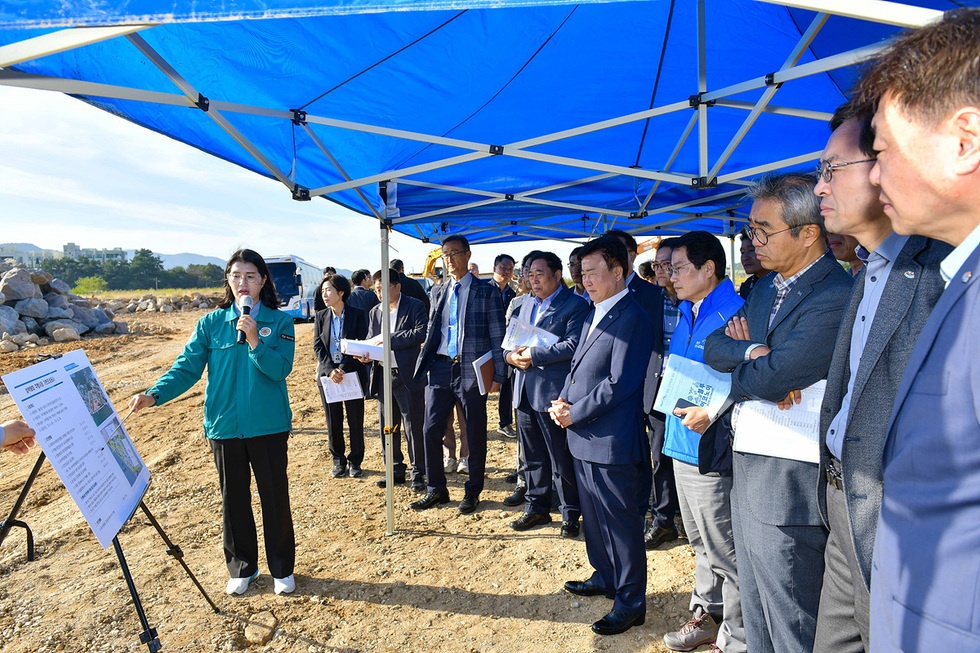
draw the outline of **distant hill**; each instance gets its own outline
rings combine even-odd
[[[186,267],[191,264],[204,265],[211,263],[217,265],[223,269],[227,261],[219,258],[191,253],[166,254],[154,252],[162,261],[165,269],[171,269],[177,267]],[[136,250],[127,250],[127,259],[131,261],[135,254]]]

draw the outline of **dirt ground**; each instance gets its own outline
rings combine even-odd
[[[558,537],[559,522],[518,534],[507,526],[520,513],[500,503],[514,488],[503,479],[514,467],[515,442],[490,433],[486,486],[478,512],[464,517],[455,512],[465,476],[449,474],[451,504],[417,514],[407,508],[416,495],[401,484],[394,489],[395,535],[386,535],[384,491],[374,485],[383,473],[375,402],[369,400],[366,418],[367,450],[363,479],[332,479],[324,416],[315,388],[311,324],[297,324],[296,360],[288,383],[294,417],[289,471],[292,509],[297,538],[296,593],[277,597],[263,559],[258,580],[242,597],[226,596],[217,475],[203,432],[203,381],[175,402],[136,414],[125,424],[153,475],[145,502],[171,539],[185,551],[185,560],[222,612],[214,614],[143,514],[138,512],[118,536],[151,625],[157,629],[163,651],[299,651],[362,652],[427,651],[498,652],[665,651],[660,638],[685,620],[693,576],[693,553],[683,539],[648,553],[647,624],[615,637],[595,637],[588,626],[612,607],[605,597],[577,598],[560,590],[565,580],[583,580],[591,574],[582,538],[572,541]],[[140,651],[139,622],[114,551],[101,548],[50,465],[45,464],[20,514],[36,535],[37,561],[27,562],[24,530],[13,529],[0,548],[0,650],[10,653],[54,651]],[[36,353],[65,351],[83,346],[121,416],[129,396],[149,386],[172,363],[203,311],[169,314],[140,314],[129,321],[133,333],[0,356],[0,375],[33,363]],[[0,519],[6,516],[37,457],[18,456],[0,455]],[[270,612],[277,622],[273,639],[264,646],[247,642],[244,630]],[[0,389],[0,420],[17,415],[10,396]],[[487,411],[495,425],[496,396]]]

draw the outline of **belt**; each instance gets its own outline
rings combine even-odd
[[[453,364],[461,364],[461,358],[460,354],[455,357],[451,357],[444,355],[436,354],[436,358],[446,361]]]
[[[829,455],[826,470],[827,481],[829,485],[840,491],[844,491],[844,484],[842,472],[842,466],[841,461],[832,455]]]

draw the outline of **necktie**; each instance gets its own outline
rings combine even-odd
[[[461,284],[456,282],[450,297],[449,308],[449,321],[447,351],[449,358],[455,358],[458,354],[458,292]]]

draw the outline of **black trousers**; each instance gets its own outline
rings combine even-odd
[[[269,570],[274,578],[284,578],[293,574],[295,557],[295,540],[288,493],[287,462],[287,441],[289,432],[247,438],[209,439],[218,473],[222,497],[223,523],[223,544],[227,568],[232,578],[247,578],[257,571],[258,555],[257,532],[251,503],[251,478],[254,473],[262,511],[265,549]]]
[[[513,400],[513,374],[509,374],[501,385],[499,393],[498,403],[499,427],[512,425],[514,421]]]
[[[660,413],[653,411],[647,415],[649,429],[648,433],[650,442],[653,473],[652,480],[652,492],[649,497],[652,528],[674,528],[674,518],[678,510],[678,502],[673,469],[673,459],[662,453],[665,440],[665,417]]]
[[[346,467],[348,464],[360,466],[364,457],[364,399],[358,399],[333,403],[327,403],[322,388],[318,381],[317,386],[326,417],[328,433],[328,445],[334,464]],[[345,408],[350,440],[350,449],[349,454],[345,455],[345,443],[343,429],[344,416]]]
[[[392,381],[392,393],[394,401],[393,412],[393,461],[395,474],[405,474],[406,466],[400,444],[400,432],[404,433],[411,469],[411,479],[421,478],[425,472],[425,464],[423,432],[425,404],[424,397],[424,388],[412,393],[406,386],[398,375]],[[379,390],[378,397],[382,448],[384,452],[384,392]]]
[[[553,422],[548,413],[535,411],[524,395],[517,411],[517,418],[519,438],[525,459],[527,486],[525,511],[534,514],[549,514],[552,503],[551,489],[553,481],[559,493],[563,521],[578,521],[581,513],[579,494],[573,459],[568,447],[566,430]]]

